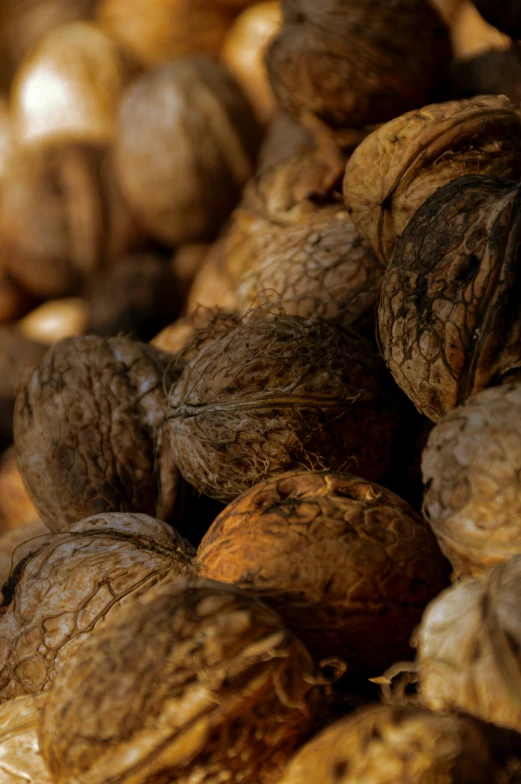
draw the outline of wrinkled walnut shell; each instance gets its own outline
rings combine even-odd
[[[414,643],[418,650],[417,661],[420,680],[420,692],[423,703],[432,710],[440,711],[455,710],[467,713],[485,721],[520,732],[521,728],[521,672],[520,661],[521,639],[521,617],[519,601],[521,586],[521,556],[515,556],[508,561],[495,567],[482,579],[467,578],[444,592],[428,606],[416,635]]]
[[[73,780],[80,784],[97,784],[101,781],[136,782],[188,782],[225,780],[233,784],[268,784],[277,781],[292,752],[311,730],[320,698],[314,666],[304,646],[285,628],[276,614],[245,593],[208,581],[160,586],[94,633],[76,654],[57,679],[45,705],[41,731],[42,752],[58,784]]]
[[[496,780],[497,770],[485,734],[471,718],[454,715],[440,716],[421,709],[375,705],[363,709],[329,727],[305,745],[290,763],[279,784],[301,784],[305,782],[319,782],[323,784],[358,784],[363,781],[372,784],[426,784],[430,781],[434,784],[487,784]]]
[[[382,487],[350,475],[294,471],[262,481],[236,499],[218,517],[202,541],[194,565],[201,576],[230,583],[253,592],[275,609],[306,645],[317,660],[336,655],[345,660],[350,671],[379,673],[396,661],[410,656],[409,639],[422,614],[425,605],[447,585],[447,565],[428,526],[404,501]]]
[[[391,259],[397,239],[402,233],[413,215],[432,194],[452,180],[467,174],[482,174],[513,182],[521,177],[521,116],[505,96],[486,96],[473,99],[435,104],[404,115],[376,130],[361,143],[348,161],[344,182],[344,196],[352,218],[359,231],[369,242],[380,260],[387,264]]]
[[[448,31],[440,16],[427,0],[398,0],[390,4],[385,0],[321,0],[282,0],[284,25],[267,53],[266,60],[273,89],[281,107],[298,117],[310,112],[335,127],[358,127],[383,122],[426,102],[439,89],[452,53]]]
[[[169,387],[175,379],[167,370],[172,358],[151,346],[122,337],[108,339],[88,336],[64,340],[54,345],[19,390],[15,409],[14,437],[20,469],[27,489],[44,522],[54,531],[59,531],[92,514],[112,512],[140,512],[167,520],[171,517],[175,504],[179,474],[169,455],[168,440],[162,439],[164,394],[164,383]]]
[[[20,782],[30,782],[30,784],[53,784],[53,780],[41,756],[38,738],[38,729],[43,703],[42,697],[34,696],[24,696],[8,702],[0,706],[0,773],[2,784],[20,784]]]
[[[379,479],[388,467],[390,444],[400,418],[400,405],[380,359],[369,344],[355,333],[332,322],[280,315],[269,318],[251,318],[207,345],[187,367],[169,395],[167,417],[173,457],[185,479],[202,493],[226,502],[232,500],[261,478],[295,468],[349,470],[369,479]]]
[[[115,514],[94,516],[77,523],[67,532],[38,539],[34,552],[18,565],[4,588],[4,597],[0,612],[0,701],[24,694],[37,693],[49,687],[72,655],[84,642],[97,626],[157,584],[187,576],[190,570],[191,548],[173,529],[158,520],[142,515]]]
[[[521,552],[521,502],[519,490],[519,478],[521,474],[521,431],[517,425],[521,420],[521,385],[507,384],[502,386],[486,390],[472,397],[444,417],[431,432],[422,460],[423,477],[426,488],[424,512],[432,527],[444,552],[458,573],[478,575],[491,567]]]
[[[379,314],[379,332],[383,355],[397,383],[425,415],[436,421],[472,395],[487,387],[499,384],[521,367],[521,313],[519,308],[521,281],[518,259],[521,248],[521,186],[476,175],[457,179],[438,191],[418,210],[400,239],[382,287]]]

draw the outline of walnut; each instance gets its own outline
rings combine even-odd
[[[477,175],[470,175],[453,181],[438,191],[416,212],[398,243],[382,287],[379,314],[379,332],[383,355],[396,381],[420,411],[435,421],[485,387],[499,384],[519,369],[521,358],[519,350],[521,323],[518,306],[519,294],[518,256],[521,234],[518,217],[521,203],[521,186]]]
[[[279,784],[300,784],[304,781],[315,781],[324,784],[358,784],[363,781],[372,784],[395,784],[400,781],[409,784],[424,784],[428,782],[448,784],[486,784],[497,779],[498,770],[484,731],[471,718],[455,715],[437,715],[421,709],[375,705],[362,709],[329,727],[305,745],[293,758]]]
[[[219,308],[233,312],[237,307],[237,296],[234,283],[225,265],[223,240],[219,239],[213,246],[205,258],[193,281],[188,293],[186,304],[186,310],[189,316],[200,308]]]
[[[20,388],[16,402],[14,436],[20,469],[27,489],[43,521],[54,531],[62,530],[89,515],[106,512],[140,512],[168,520],[173,513],[179,476],[176,468],[170,458],[168,440],[162,437],[163,423],[164,383],[168,389],[175,377],[167,370],[172,358],[151,346],[122,337],[108,339],[88,336],[64,340],[54,345]]]
[[[390,4],[384,0],[372,0],[362,3],[357,0],[324,0],[320,3],[310,0],[282,0],[284,25],[268,51],[266,59],[273,90],[282,107],[297,117],[312,113],[332,126],[358,127],[386,121],[403,112],[426,103],[434,91],[438,90],[451,56],[451,48],[448,31],[440,16],[427,0],[398,0]]]
[[[70,337],[82,336],[87,331],[88,305],[84,298],[76,297],[48,300],[32,310],[17,323],[17,328],[21,334],[30,339],[50,345],[55,342]]]
[[[404,501],[382,487],[350,475],[321,472],[293,471],[260,482],[231,503],[217,518],[200,545],[194,566],[201,576],[231,583],[250,590],[275,609],[303,641],[317,660],[331,656],[340,656],[346,661],[349,671],[377,673],[410,654],[409,637],[420,619],[425,605],[447,585],[447,566],[428,526]]]
[[[167,418],[173,457],[185,479],[201,492],[227,503],[262,478],[294,468],[325,468],[331,470],[352,470],[366,478],[378,480],[388,467],[391,440],[400,421],[401,403],[387,377],[383,364],[368,342],[349,330],[333,322],[280,315],[269,318],[251,318],[207,345],[186,368],[168,396]]]
[[[317,144],[312,132],[289,114],[279,109],[274,115],[267,127],[259,153],[257,164],[257,175],[263,174],[267,170],[274,166],[284,159],[303,154],[316,148]]]
[[[30,784],[55,784],[44,762],[40,752],[38,737],[38,729],[43,703],[42,695],[20,697],[0,706],[0,773],[2,784],[20,784],[20,782],[30,782]]]
[[[206,308],[201,306],[188,316],[178,320],[164,329],[151,342],[154,346],[175,356],[175,362],[178,368],[182,369],[187,362],[192,362],[200,351],[211,342],[235,327],[240,323],[240,319],[235,312],[217,308]]]
[[[6,528],[0,535],[0,587],[5,584],[16,567],[25,557],[34,552],[46,541],[50,533],[48,527],[35,516],[31,521],[19,522],[14,528]],[[1,525],[4,526],[4,520]]]
[[[69,531],[39,540],[36,551],[19,563],[4,588],[4,600],[0,610],[0,699],[5,700],[24,694],[36,693],[49,687],[73,654],[84,642],[96,627],[156,584],[186,576],[190,570],[191,548],[173,529],[161,522],[145,515],[111,514],[91,517],[73,525]]]
[[[9,445],[12,441],[12,434],[13,414],[16,390],[26,370],[34,366],[41,360],[47,349],[45,344],[25,338],[12,327],[2,326],[0,330],[0,445],[4,440]]]
[[[521,116],[505,96],[486,96],[470,100],[454,101],[432,105],[404,115],[374,131],[356,149],[347,164],[344,182],[344,196],[353,220],[359,231],[370,243],[382,263],[390,262],[396,242],[417,209],[442,186],[465,174],[480,174],[498,177],[506,181],[517,181],[521,175]]]
[[[42,752],[58,784],[73,780],[81,784],[97,784],[101,781],[146,782],[186,784],[197,781],[226,781],[232,784],[270,784],[277,781],[293,751],[312,729],[322,698],[312,661],[303,645],[285,627],[276,614],[245,593],[208,580],[193,583],[162,585],[94,632],[59,675],[45,705],[41,730]]]
[[[135,81],[125,94],[121,104],[115,150],[118,174],[124,194],[146,228],[159,240],[169,245],[211,238],[216,234],[239,199],[242,188],[251,175],[259,138],[259,130],[251,109],[235,83],[224,70],[208,58],[192,57],[172,61],[147,73]]]
[[[521,506],[518,483],[521,472],[521,434],[518,430],[518,423],[521,419],[521,385],[512,383],[484,391],[472,397],[444,417],[432,431],[422,461],[423,475],[426,488],[424,511],[445,553],[458,573],[477,575],[517,553],[521,553]]]
[[[416,635],[417,661],[422,702],[429,708],[436,711],[459,710],[493,724],[520,731],[521,719],[519,700],[521,686],[519,654],[521,647],[521,619],[519,603],[521,580],[521,556],[515,556],[508,561],[498,565],[481,578],[468,578],[445,591],[428,606]]]

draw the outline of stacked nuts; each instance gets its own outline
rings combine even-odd
[[[4,784],[331,784],[515,784],[521,769],[521,490],[521,274],[521,113],[516,105],[521,17],[515,3],[461,0],[142,0],[6,1],[0,10],[0,212],[0,782]],[[480,56],[495,64],[484,79]]]

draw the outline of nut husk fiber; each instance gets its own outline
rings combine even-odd
[[[521,186],[477,175],[456,179],[439,190],[416,212],[398,243],[382,287],[379,314],[379,333],[383,355],[396,381],[422,413],[436,421],[472,395],[487,387],[500,384],[517,371],[521,364],[521,271],[518,260],[521,247]]]
[[[173,458],[186,480],[204,494],[228,502],[262,478],[294,468],[341,470],[350,470],[368,479],[379,480],[388,466],[391,441],[400,419],[401,403],[379,357],[369,343],[353,332],[333,322],[282,315],[256,319],[253,313],[251,318],[208,344],[186,368],[168,396],[167,419]]]

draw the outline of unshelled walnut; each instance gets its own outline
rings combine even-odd
[[[518,427],[521,417],[521,384],[511,383],[484,391],[472,397],[444,417],[431,432],[422,460],[423,476],[426,488],[424,511],[445,553],[458,573],[477,575],[517,553],[521,553],[521,501],[519,495],[519,477],[521,473],[521,431]]]
[[[38,731],[44,698],[39,695],[19,697],[0,706],[0,773],[2,784],[20,784],[20,782],[30,782],[30,784],[53,784],[53,780],[41,755],[38,737]]]
[[[258,176],[284,159],[303,154],[317,148],[317,143],[311,130],[307,128],[286,112],[279,109],[273,117],[267,127],[259,153],[256,172]]]
[[[71,656],[84,642],[98,625],[157,584],[187,576],[190,570],[191,548],[170,526],[145,515],[111,514],[90,517],[70,527],[70,531],[52,536],[36,544],[36,551],[20,562],[4,588],[4,599],[0,611],[0,700],[10,699],[22,694],[37,693],[49,687]]]
[[[448,567],[428,526],[404,501],[382,487],[351,475],[321,472],[293,471],[261,481],[230,504],[217,518],[201,543],[194,565],[200,575],[250,590],[275,609],[306,645],[317,660],[337,655],[347,662],[348,671],[379,673],[394,662],[410,655],[409,639],[427,603],[447,585]]]
[[[344,196],[353,221],[361,233],[370,243],[380,260],[386,264],[390,261],[397,240],[413,215],[431,195],[448,182],[467,174],[481,174],[500,178],[506,181],[517,181],[521,175],[521,116],[507,98],[501,95],[435,104],[399,117],[373,132],[356,149],[347,164],[344,182]]]
[[[315,667],[303,644],[283,625],[277,615],[246,593],[211,581],[161,586],[93,633],[58,676],[45,704],[41,732],[42,752],[58,784],[75,780],[78,784],[167,782],[226,781],[232,784],[269,784],[278,781],[291,754],[312,729],[322,698]]]
[[[282,315],[257,319],[253,313],[250,318],[207,345],[185,369],[178,383],[170,390],[166,415],[173,457],[185,479],[201,492],[223,501],[230,501],[262,478],[294,468],[323,468],[331,470],[350,470],[366,478],[379,480],[388,466],[391,441],[400,420],[401,403],[380,359],[369,343],[337,323]]]
[[[168,368],[172,358],[151,346],[123,337],[105,339],[95,336],[67,339],[54,345],[20,388],[16,403],[14,437],[20,469],[27,489],[44,522],[54,531],[62,530],[89,515],[106,512],[141,512],[167,521],[174,511],[179,475],[170,457],[168,438],[163,438],[164,383],[167,388],[176,380]]]
[[[357,127],[386,121],[403,112],[426,103],[439,89],[452,53],[448,30],[437,11],[427,0],[398,0],[390,4],[384,0],[370,0],[361,4],[358,0],[282,0],[283,22],[281,31],[268,50],[266,59],[273,89],[282,107],[299,118],[311,113],[334,127]]]
[[[184,368],[184,363],[193,361],[197,355],[206,345],[240,324],[241,319],[235,312],[217,308],[206,308],[201,306],[189,315],[178,320],[161,331],[150,343],[157,348],[176,356],[175,361],[180,368]]]
[[[14,569],[26,557],[40,548],[50,535],[49,528],[35,516],[32,520],[25,522],[19,522],[16,527],[4,529],[0,535],[0,586],[4,586]]]
[[[12,435],[13,415],[16,391],[19,384],[26,370],[37,365],[44,355],[47,349],[45,344],[25,338],[12,327],[2,326],[0,330],[0,445],[5,441],[7,447],[12,441]]]
[[[438,715],[422,709],[376,705],[362,709],[329,727],[306,744],[293,758],[279,784],[301,784],[305,782],[319,782],[323,784],[358,784],[363,781],[372,784],[396,784],[400,782],[411,784],[488,784],[496,779],[498,769],[484,731],[469,717],[454,715]]]
[[[517,372],[521,364],[521,317],[518,304],[521,288],[518,259],[521,242],[521,186],[478,175],[471,175],[455,180],[439,190],[415,213],[398,243],[382,287],[379,314],[379,336],[384,357],[396,381],[421,411],[435,422],[481,389],[501,383]]]
[[[208,58],[192,57],[175,60],[140,77],[126,92],[121,105],[115,149],[118,174],[124,194],[148,230],[158,239],[171,245],[214,237],[239,199],[242,188],[251,175],[259,138],[259,130],[251,108],[235,83],[225,70]]]
[[[521,639],[521,616],[519,602],[519,593],[521,589],[521,556],[515,556],[508,561],[496,566],[483,578],[467,578],[444,592],[428,606],[413,642],[418,651],[417,662],[422,702],[429,708],[437,711],[458,710],[493,724],[520,732],[521,726],[521,674],[520,661]]]

